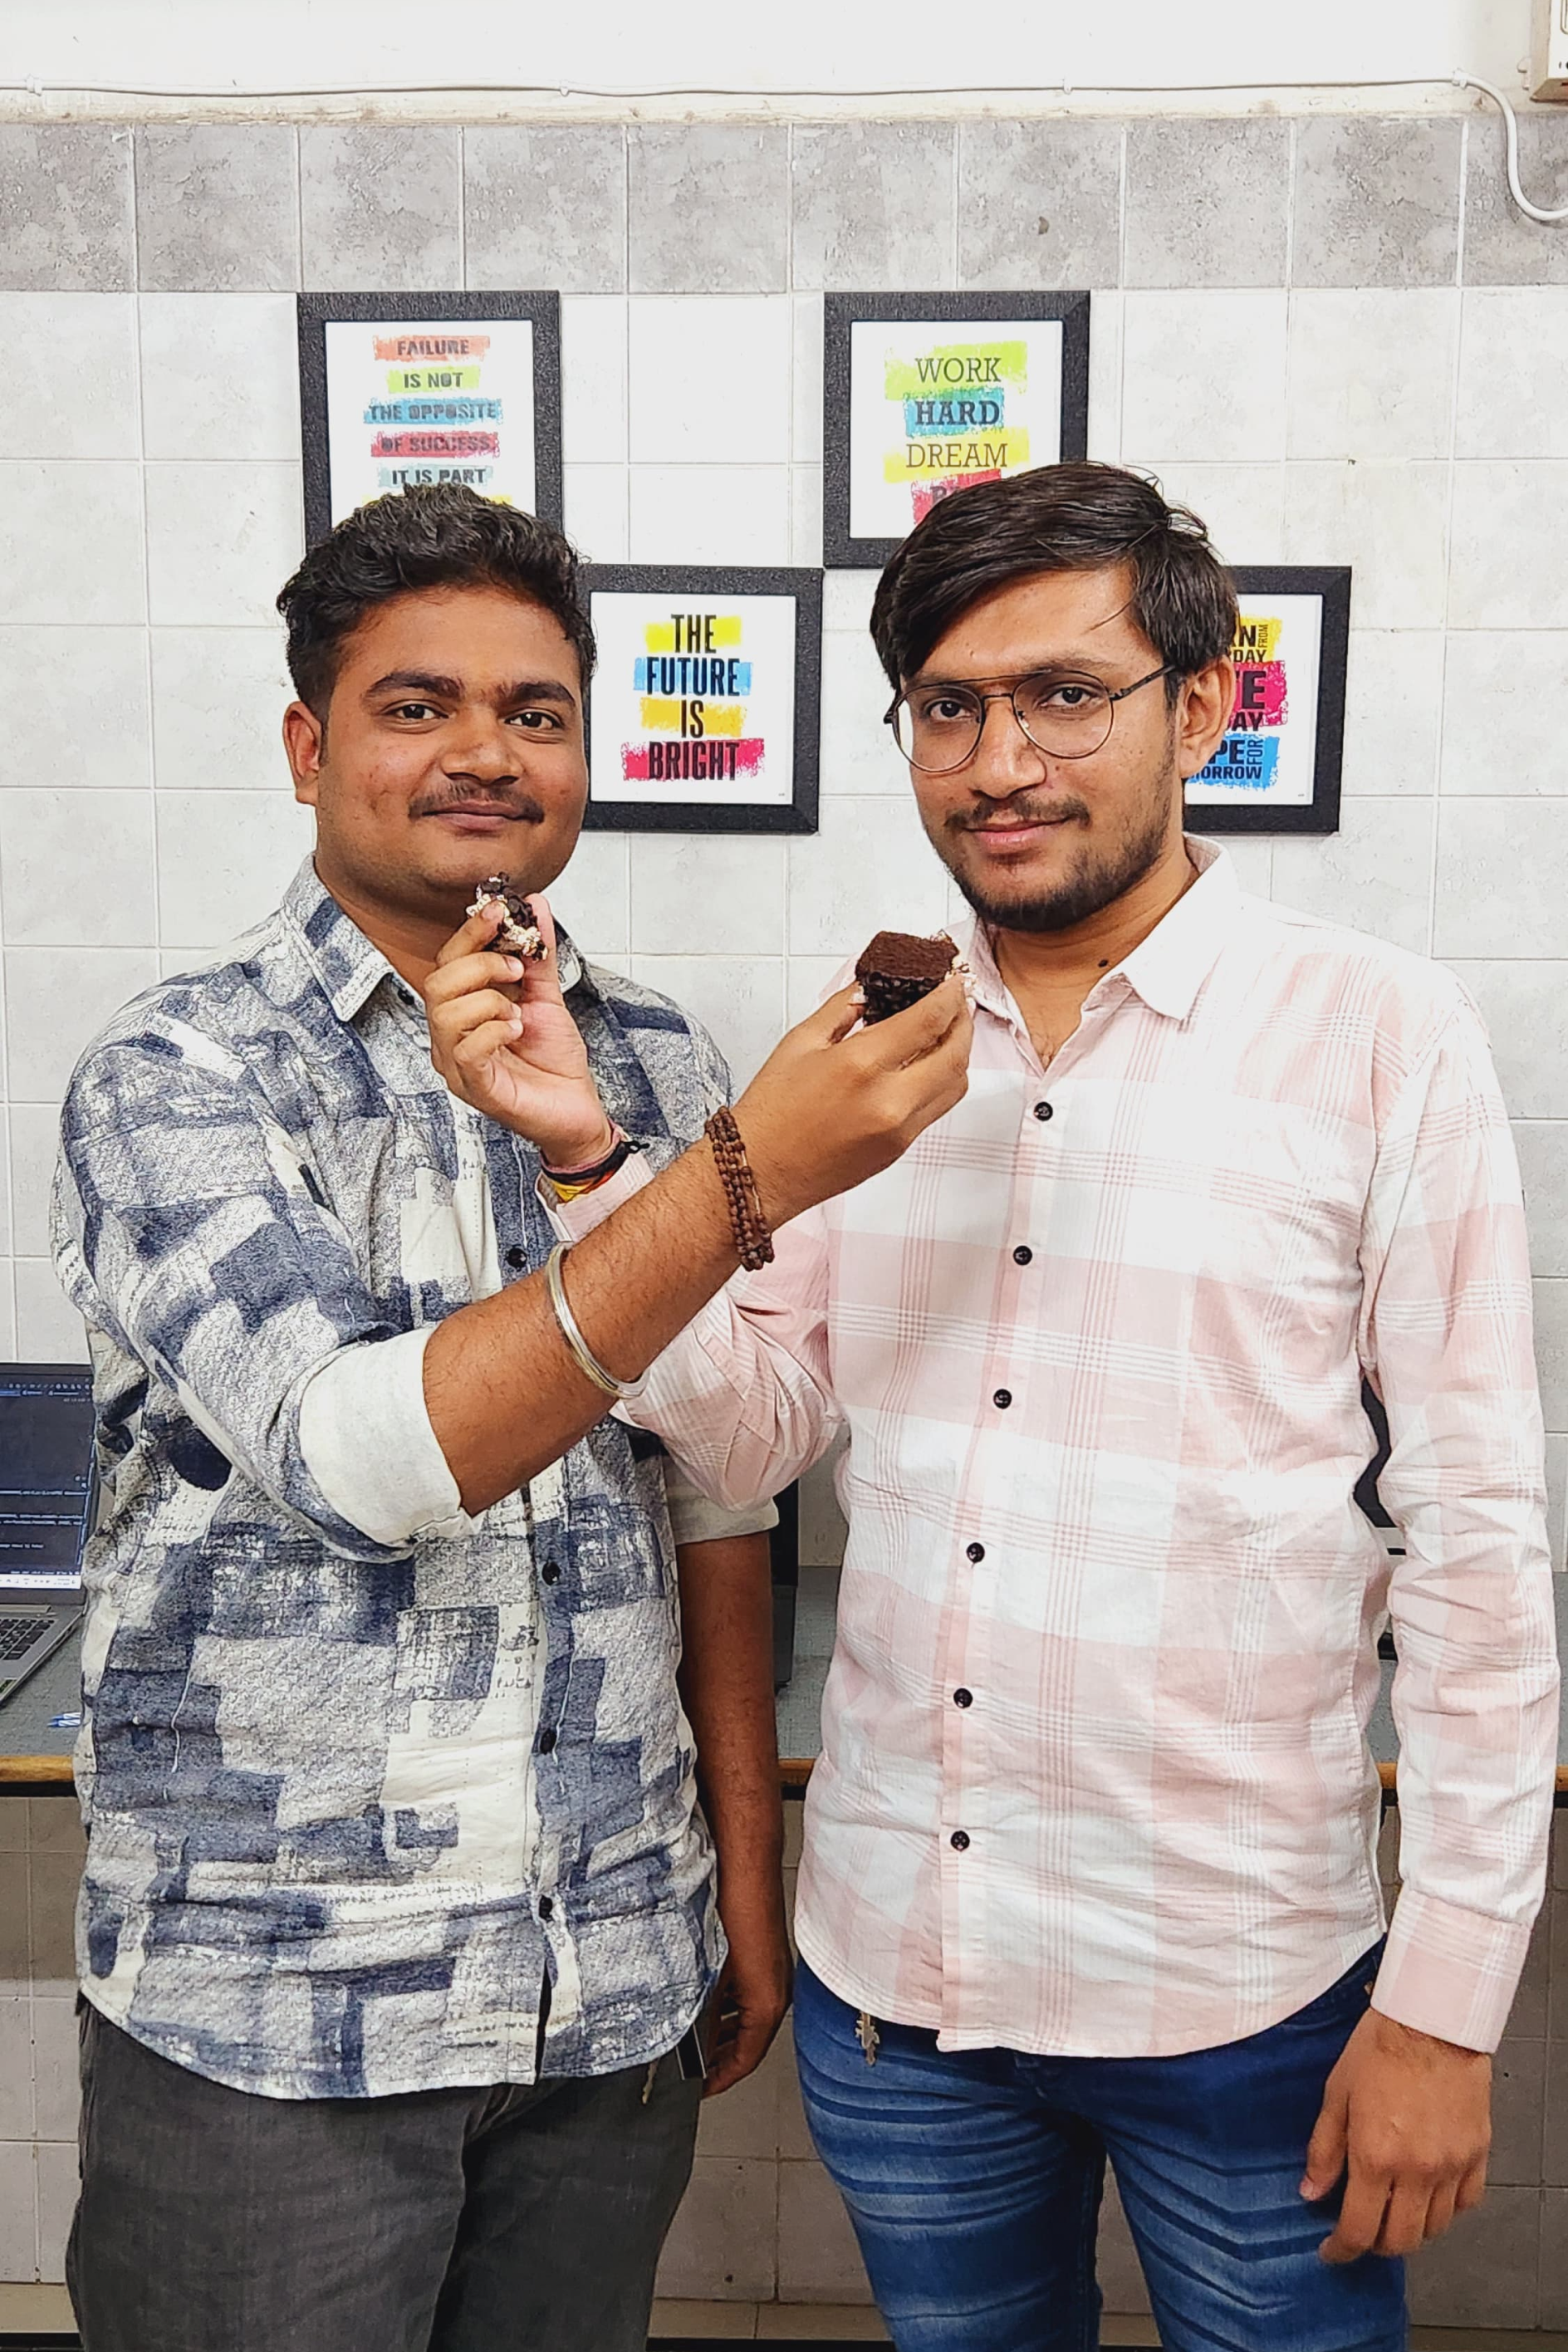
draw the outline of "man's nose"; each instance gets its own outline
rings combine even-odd
[[[966,778],[975,790],[992,798],[1005,798],[1044,779],[1047,764],[1044,755],[1024,732],[1009,698],[998,697],[985,701],[981,734]]]
[[[456,731],[445,752],[442,764],[448,776],[470,775],[487,781],[500,781],[521,772],[520,747],[516,730],[506,728],[498,719],[478,712],[465,715],[466,723]]]

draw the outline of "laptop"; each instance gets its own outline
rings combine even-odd
[[[0,1707],[66,1642],[81,1619],[82,1553],[92,1522],[96,1488],[90,1371],[84,1366],[67,1364],[0,1364]]]

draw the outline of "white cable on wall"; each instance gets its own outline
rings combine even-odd
[[[1518,117],[1511,101],[1499,88],[1478,77],[1457,69],[1452,77],[1456,86],[1476,89],[1493,100],[1502,111],[1506,125],[1506,171],[1510,196],[1521,211],[1531,221],[1544,225],[1559,225],[1568,220],[1568,206],[1548,211],[1534,205],[1523,194],[1519,173]]]
[[[343,87],[304,86],[273,89],[222,89],[105,84],[58,84],[31,79],[0,83],[0,91],[44,97],[132,98],[220,101],[465,97],[579,97],[614,103],[695,99],[748,101],[812,99],[839,101],[992,97],[1003,94],[993,85],[951,85],[943,89],[893,87],[844,90],[667,87],[629,89],[574,84],[521,84],[488,82]],[[1362,89],[1433,88],[1443,78],[1430,76],[1315,81],[1310,83],[1220,82],[1098,85],[1061,83],[1011,86],[1019,97],[1238,94],[1265,89]],[[1547,226],[1568,223],[1568,205],[1552,211],[1534,205],[1523,193],[1519,172],[1518,117],[1512,102],[1499,87],[1463,69],[1455,69],[1447,79],[1456,88],[1475,89],[1498,105],[1505,121],[1507,181],[1511,200],[1529,220]]]

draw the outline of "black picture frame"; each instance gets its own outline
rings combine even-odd
[[[583,579],[592,612],[595,599],[607,593],[705,599],[739,595],[790,598],[795,605],[792,799],[787,803],[735,802],[728,805],[698,802],[658,805],[588,797],[584,830],[702,834],[814,834],[818,828],[823,576],[819,570],[798,567],[724,567],[610,564],[584,567]],[[595,694],[605,673],[602,661],[585,709],[588,767],[592,778]]]
[[[299,293],[297,304],[306,544],[315,545],[332,528],[326,330],[331,322],[475,322],[489,320],[528,320],[533,328],[534,512],[558,527],[563,521],[562,409],[560,296],[553,290],[504,291]]]
[[[1059,450],[1039,457],[1039,463],[1082,458],[1087,453],[1089,341],[1091,298],[1087,289],[982,292],[937,291],[825,295],[824,329],[824,564],[826,569],[881,569],[902,542],[900,539],[856,538],[851,531],[852,327],[858,322],[879,320],[994,325],[999,320],[1060,321],[1063,329]]]
[[[1313,794],[1310,803],[1190,801],[1185,805],[1189,829],[1199,835],[1331,835],[1340,828],[1348,646],[1352,573],[1346,566],[1231,567],[1238,601],[1285,596],[1317,597],[1321,605],[1313,755]]]

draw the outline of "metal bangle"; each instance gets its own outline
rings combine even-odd
[[[549,1255],[545,1270],[548,1298],[566,1347],[583,1375],[606,1395],[622,1401],[639,1396],[646,1384],[646,1378],[631,1382],[619,1381],[601,1365],[587,1346],[565,1295],[562,1265],[572,1244],[557,1244]]]

